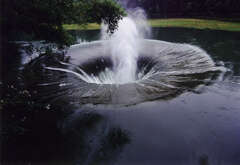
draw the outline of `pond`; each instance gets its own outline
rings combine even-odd
[[[219,71],[211,71],[207,73],[188,76],[173,79],[182,83],[175,85],[163,77],[161,81],[178,88],[162,88],[158,95],[153,95],[154,91],[146,90],[139,89],[133,92],[131,86],[113,86],[110,92],[103,91],[105,85],[91,85],[86,88],[79,83],[71,72],[64,72],[41,68],[48,67],[55,68],[63,66],[59,61],[69,62],[68,56],[54,54],[37,57],[25,65],[21,64],[22,59],[18,57],[14,60],[8,59],[3,69],[8,69],[8,74],[3,77],[9,85],[5,88],[12,90],[7,90],[9,97],[15,96],[14,87],[24,87],[20,96],[25,102],[16,106],[10,105],[9,112],[3,111],[3,130],[4,136],[3,151],[3,161],[15,164],[85,164],[145,165],[147,164],[156,165],[160,164],[169,165],[233,165],[240,164],[240,65],[240,32],[234,32],[177,28],[153,28],[151,39],[159,40],[176,43],[185,43],[201,47],[211,58],[217,67],[224,68]],[[82,43],[100,39],[100,33],[97,29],[89,31],[75,31],[71,33],[78,37],[78,41]],[[93,96],[91,90],[101,93]],[[111,65],[105,58],[104,65]],[[83,90],[85,97],[78,97]],[[18,54],[12,50],[10,53]],[[110,103],[107,98],[112,98]],[[76,71],[75,67],[70,71]]]

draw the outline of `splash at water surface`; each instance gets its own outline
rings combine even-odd
[[[125,17],[120,21],[118,30],[111,36],[107,36],[104,29],[106,26],[102,25],[102,40],[86,43],[79,44],[71,46],[67,54],[71,59],[67,62],[59,61],[60,67],[47,66],[45,69],[55,72],[60,72],[66,76],[61,76],[60,81],[67,85],[66,90],[67,95],[73,98],[79,103],[110,104],[134,104],[142,101],[173,97],[178,95],[185,91],[193,90],[202,84],[208,84],[214,81],[216,72],[222,72],[226,70],[222,67],[216,67],[214,62],[206,52],[198,47],[187,44],[170,43],[163,41],[144,39],[145,34],[150,32],[144,19],[138,19],[134,20],[130,17]]]

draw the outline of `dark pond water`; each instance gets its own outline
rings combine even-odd
[[[178,43],[186,43],[198,46],[206,51],[217,65],[226,67],[227,71],[223,73],[212,73],[212,78],[208,83],[192,84],[187,84],[188,89],[173,95],[130,105],[91,104],[87,102],[76,104],[76,97],[65,97],[75,95],[76,85],[72,91],[68,89],[66,94],[66,82],[45,81],[47,76],[49,80],[62,80],[66,75],[59,72],[52,72],[42,69],[43,65],[47,66],[60,60],[67,61],[65,56],[42,56],[23,66],[20,58],[14,62],[10,58],[5,59],[3,81],[3,93],[6,98],[18,102],[16,105],[8,104],[3,111],[3,156],[4,164],[60,164],[93,165],[97,164],[133,165],[240,165],[240,42],[240,33],[219,31],[170,28],[153,29],[152,39],[160,40]],[[99,31],[81,31],[72,33],[79,37],[81,41],[94,41],[100,37]],[[11,54],[19,54],[11,49]],[[21,88],[20,93],[16,88]]]

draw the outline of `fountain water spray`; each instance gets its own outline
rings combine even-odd
[[[204,74],[208,78],[206,73],[218,71],[222,68],[216,67],[213,61],[204,50],[192,45],[171,43],[163,41],[153,40],[147,39],[151,31],[146,20],[146,15],[142,9],[137,8],[133,10],[128,10],[128,16],[119,21],[117,30],[110,36],[107,32],[107,25],[102,24],[101,35],[102,40],[83,43],[71,46],[66,55],[70,57],[67,62],[59,62],[58,67],[44,67],[47,69],[54,71],[66,72],[67,77],[62,81],[66,84],[71,84],[75,94],[80,97],[82,102],[86,99],[91,102],[99,102],[98,99],[102,99],[106,98],[108,100],[101,100],[100,102],[123,103],[134,103],[141,100],[158,98],[176,93],[186,82],[195,80],[197,78],[191,76],[197,74]],[[122,84],[116,86],[111,84]],[[199,82],[203,82],[201,78]]]
[[[110,42],[111,56],[111,57],[113,61],[113,67],[115,74],[117,82],[122,83],[127,83],[132,82],[136,80],[136,72],[137,66],[136,61],[138,56],[139,38],[140,36],[135,23],[129,18],[127,17],[122,19],[119,23],[119,27],[118,29],[113,35]]]
[[[113,69],[115,82],[119,83],[120,84],[128,83],[136,81],[137,77],[136,75],[137,67],[137,61],[139,53],[140,40],[144,38],[146,34],[150,34],[150,29],[147,23],[145,14],[143,10],[139,8],[137,8],[137,9],[129,11],[128,10],[129,16],[124,18],[118,22],[118,28],[116,31],[110,38],[106,37],[106,26],[102,25],[102,39],[106,39],[108,38],[110,42],[109,46],[110,46],[111,57],[113,62]]]
[[[47,69],[65,72],[72,73],[77,76],[82,80],[88,83],[101,84],[123,84],[136,82],[139,78],[137,75],[137,62],[139,54],[140,42],[146,35],[150,34],[150,28],[147,23],[145,14],[142,9],[137,9],[134,12],[129,10],[129,16],[124,18],[119,21],[118,27],[114,33],[115,34],[109,35],[107,31],[107,25],[102,24],[101,33],[101,38],[104,42],[100,41],[96,41],[95,43],[103,46],[104,50],[106,50],[104,54],[100,55],[101,50],[96,58],[101,58],[102,63],[105,60],[103,56],[109,55],[108,58],[110,57],[112,65],[111,69],[107,67],[97,75],[89,74],[79,65],[78,61],[91,61],[88,54],[91,52],[88,48],[88,46],[92,46],[94,42],[86,43],[82,43],[78,45],[73,45],[67,54],[72,57],[71,60],[71,64],[61,63],[62,64],[69,67],[74,67],[77,72],[67,69],[60,68],[46,67]],[[98,50],[97,46],[91,51]],[[82,48],[80,53],[78,52],[80,47]],[[84,48],[85,47],[87,51],[85,53]],[[86,54],[86,55],[78,55],[81,54]],[[96,65],[96,70],[98,69]]]
[[[215,76],[214,74],[218,72],[225,73],[225,69],[221,67],[216,67],[214,62],[206,52],[200,48],[187,44],[172,43],[163,41],[147,39],[147,34],[151,34],[145,18],[144,12],[140,10],[128,11],[128,16],[119,21],[118,28],[113,35],[106,34],[107,26],[102,24],[102,40],[83,43],[71,46],[66,55],[70,57],[67,61],[60,61],[56,62],[55,67],[48,66],[44,68],[56,72],[63,72],[56,75],[52,73],[59,83],[57,89],[62,88],[57,95],[58,98],[64,96],[71,97],[75,102],[83,104],[87,103],[102,104],[119,104],[130,105],[150,100],[173,97],[191,88],[191,90],[199,85],[207,84],[212,81]],[[49,83],[49,87],[57,82]],[[50,74],[46,74],[48,80]],[[191,84],[190,88],[188,84]]]

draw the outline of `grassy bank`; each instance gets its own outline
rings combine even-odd
[[[184,18],[180,19],[152,19],[148,20],[149,24],[153,27],[177,27],[186,28],[205,29],[219,30],[232,31],[240,31],[240,22],[230,22],[214,20],[198,19],[187,19]],[[83,29],[91,30],[95,30],[100,28],[99,24],[91,23],[85,26],[81,26],[76,24],[67,25],[63,25],[66,30],[85,30]]]

